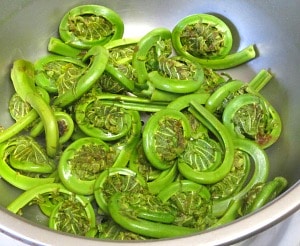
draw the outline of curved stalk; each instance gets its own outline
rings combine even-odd
[[[215,200],[213,206],[213,213],[217,216],[223,215],[232,200],[237,200],[243,198],[246,194],[248,192],[252,189],[252,187],[258,183],[265,182],[268,178],[270,166],[269,165],[269,160],[266,152],[253,142],[248,140],[241,140],[235,139],[234,142],[236,149],[246,152],[251,158],[253,162],[251,166],[252,171],[252,175],[247,182],[243,188],[238,192],[232,196],[225,199]]]
[[[218,182],[222,179],[230,172],[232,165],[234,157],[234,146],[231,135],[221,122],[211,114],[200,104],[194,101],[191,101],[191,105],[190,112],[201,122],[217,137],[219,141],[222,146],[224,152],[224,156],[222,162],[219,167],[214,170],[210,171],[205,171],[201,172],[193,170],[190,166],[185,163],[181,162],[178,165],[179,170],[182,175],[188,179],[198,183],[206,184],[210,184]]]
[[[37,92],[34,83],[34,67],[32,63],[28,61],[22,60],[18,60],[14,62],[13,67],[11,71],[11,77],[14,87],[16,91],[24,101],[29,103],[34,110],[36,110],[42,121],[45,129],[47,149],[48,156],[54,157],[57,153],[59,140],[59,135],[57,123],[52,109]]]
[[[32,109],[33,110],[29,111],[26,115],[21,118],[16,122],[7,128],[0,132],[0,143],[2,143],[26,129],[29,126],[37,119],[39,118],[37,111]]]
[[[214,59],[206,59],[190,58],[192,61],[197,62],[206,67],[208,67],[216,70],[220,70],[232,68],[238,66],[251,60],[255,58],[256,57],[256,53],[255,46],[253,45],[249,45],[243,49],[234,53],[228,55],[222,58]]]
[[[84,57],[83,61],[91,60],[91,64],[88,67],[87,71],[80,77],[75,85],[63,94],[55,98],[53,104],[60,107],[65,107],[77,100],[85,93],[90,90],[104,71],[108,60],[109,55],[107,49],[101,46],[95,46],[90,49]]]
[[[60,39],[53,37],[51,37],[48,44],[48,51],[55,54],[68,57],[77,58],[83,57],[85,52],[84,52],[80,49],[78,49],[69,45],[65,43]]]
[[[11,167],[8,160],[10,155],[9,151],[10,145],[9,141],[6,142],[1,144],[0,147],[0,173],[1,177],[9,183],[18,188],[22,190],[27,190],[32,188],[38,186],[49,183],[53,183],[55,180],[55,178],[50,176],[42,178],[38,177],[30,177],[20,173],[20,170],[18,171]]]
[[[119,193],[114,194],[111,198],[109,202],[109,212],[113,219],[119,224],[123,227],[133,232],[146,236],[153,238],[165,238],[182,236],[186,236],[198,232],[198,229],[185,227],[181,226],[170,225],[163,223],[155,222],[144,219],[136,218],[132,218],[131,214],[126,213],[126,209],[124,212],[124,202],[127,201],[123,199],[125,193]]]

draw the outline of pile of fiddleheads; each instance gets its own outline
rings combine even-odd
[[[59,37],[51,37],[48,46],[49,54],[33,62],[21,59],[14,62],[11,72],[11,78],[15,91],[9,103],[9,111],[15,123],[0,133],[0,175],[5,181],[24,192],[7,206],[8,211],[22,215],[28,206],[37,206],[44,215],[50,228],[72,234],[105,239],[128,240],[141,240],[189,235],[228,223],[261,207],[280,194],[288,186],[285,177],[269,178],[269,160],[265,150],[273,145],[280,136],[282,127],[279,114],[260,92],[273,76],[264,68],[250,81],[236,80],[219,70],[235,67],[255,58],[256,52],[253,45],[235,53],[231,50],[234,41],[229,27],[218,17],[207,14],[197,14],[185,17],[176,24],[173,29],[155,28],[138,39],[123,37],[124,25],[119,15],[112,10],[100,5],[83,5],[72,9],[63,17],[59,26]]]

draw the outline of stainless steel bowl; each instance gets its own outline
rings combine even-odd
[[[261,68],[269,69],[274,75],[274,79],[264,88],[262,92],[279,112],[283,120],[283,132],[279,141],[267,151],[270,157],[271,169],[271,177],[282,175],[288,179],[289,189],[268,205],[253,214],[217,229],[203,232],[193,236],[160,241],[147,241],[142,244],[155,245],[162,242],[166,245],[198,244],[205,245],[212,245],[231,244],[242,240],[266,229],[285,219],[300,208],[300,167],[299,163],[300,129],[298,125],[300,121],[300,86],[299,82],[300,70],[300,34],[299,30],[300,22],[298,15],[300,8],[298,0],[286,2],[279,0],[268,1],[248,0],[238,0],[224,1],[212,0],[208,1],[200,0],[166,0],[162,1],[116,0],[83,1],[79,0],[5,0],[1,2],[0,15],[0,82],[1,86],[0,95],[1,124],[7,126],[12,123],[7,112],[7,105],[8,99],[12,92],[12,86],[9,79],[9,72],[12,62],[16,59],[23,58],[33,61],[46,54],[46,48],[50,36],[57,36],[57,29],[61,18],[65,12],[76,5],[89,3],[104,5],[113,9],[119,13],[125,22],[125,36],[130,37],[143,35],[155,27],[163,26],[169,28],[173,28],[177,21],[189,14],[198,13],[211,13],[219,15],[229,23],[233,31],[234,37],[234,49],[238,50],[250,44],[255,44],[259,53],[259,58],[228,72],[234,77],[248,82]],[[0,231],[30,244],[57,244],[62,241],[64,245],[99,245],[99,241],[76,237],[48,230],[47,228],[36,224],[40,219],[39,215],[32,211],[30,221],[8,213],[5,208],[20,192],[12,188],[0,178]],[[120,242],[107,242],[102,241],[100,245],[120,245]]]

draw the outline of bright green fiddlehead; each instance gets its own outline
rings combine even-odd
[[[86,64],[79,60],[79,59],[61,56],[55,55],[49,55],[40,59],[35,62],[36,77],[37,85],[45,89],[50,93],[57,93],[58,95],[62,95],[67,91],[72,89],[76,84],[78,80],[85,72],[87,68]]]
[[[158,70],[153,71],[148,74],[149,80],[153,85],[154,87],[163,91],[182,94],[189,93],[196,91],[200,86],[202,84],[204,75],[202,67],[197,64],[190,61],[182,57],[173,57],[169,58],[163,57],[158,58],[159,65]]]
[[[182,175],[186,178],[198,183],[211,184],[219,181],[225,177],[230,171],[232,166],[234,155],[234,145],[231,136],[229,132],[219,120],[212,115],[200,104],[196,101],[192,100],[190,103],[192,107],[189,108],[189,110],[200,122],[204,124],[218,140],[224,152],[221,164],[215,169],[207,171],[200,171],[194,170],[187,164],[183,162],[178,163],[179,170]]]
[[[181,29],[180,41],[186,52],[187,52],[196,57],[204,58],[221,57],[227,55],[231,49],[232,41],[231,33],[229,29],[226,24],[216,17],[211,15],[202,14],[198,14],[187,17],[178,24],[179,25],[184,25],[180,28],[177,25],[177,30],[178,29]],[[172,36],[175,37],[175,35]]]
[[[144,188],[146,184],[144,179],[137,173],[127,168],[110,167],[112,168],[107,169],[100,174],[96,180],[94,188],[94,193],[96,201],[99,207],[104,214],[107,214],[109,209],[108,205],[110,197],[116,193],[123,192],[129,192],[133,194],[138,192]]]
[[[112,10],[106,7],[98,5],[82,5],[73,8],[66,13],[63,17],[59,26],[59,33],[62,40],[69,45],[81,49],[88,49],[96,45],[103,45],[113,40],[121,38],[123,36],[124,28],[124,24],[122,20],[118,14]]]
[[[109,212],[113,219],[120,225],[126,229],[144,236],[154,238],[165,238],[181,236],[188,235],[194,233],[198,231],[198,229],[185,227],[183,226],[178,226],[161,222],[158,222],[154,220],[149,220],[145,218],[140,218],[137,216],[136,209],[131,206],[131,203],[136,204],[136,201],[143,198],[144,195],[141,193],[117,192],[110,198],[109,205]],[[167,221],[171,221],[169,212],[162,211],[154,212],[151,211],[151,204],[149,204],[148,215],[154,215],[154,218],[158,219],[163,220],[167,217]]]
[[[221,164],[223,156],[223,151],[219,143],[207,136],[202,138],[194,139],[188,141],[186,148],[180,156],[178,161],[187,164],[195,170],[200,171],[212,170],[216,168]]]
[[[53,210],[50,216],[49,221],[49,227],[55,230],[73,234],[78,235],[85,236],[91,229],[95,227],[95,214],[93,209],[91,205],[84,197],[80,197],[73,194],[71,194],[56,206]]]
[[[223,115],[223,122],[225,126],[229,129],[232,134],[240,138],[245,138],[250,139],[258,143],[261,147],[266,148],[273,144],[279,137],[281,132],[282,126],[281,120],[277,112],[271,104],[264,98],[259,94],[246,94],[240,95],[231,100],[225,108]]]
[[[201,65],[215,69],[224,69],[233,67],[241,64],[253,59],[256,55],[256,53],[253,45],[250,45],[244,49],[235,53],[230,54],[233,42],[231,31],[227,25],[218,17],[208,14],[192,14],[194,15],[187,16],[178,22],[172,31],[172,41],[174,48],[178,54],[184,56],[192,61],[200,63]]]
[[[95,181],[100,173],[104,170],[108,168],[113,165],[114,160],[111,160],[109,154],[110,150],[108,145],[99,139],[90,137],[82,138],[75,141],[66,148],[62,154],[59,163],[58,170],[59,176],[62,182],[67,188],[75,193],[80,194],[88,195],[93,194],[94,190],[94,185]]]
[[[45,151],[39,143],[34,139],[28,136],[21,136],[8,140],[8,149],[6,149],[10,152],[9,161],[10,165],[15,169],[20,171],[36,173],[52,173],[56,168],[54,161],[48,157]]]
[[[172,166],[176,162],[178,157],[185,149],[186,145],[191,133],[190,126],[188,120],[182,112],[172,109],[163,109],[150,117],[147,122],[144,129],[143,136],[143,144],[146,155],[148,159],[154,167],[162,170],[167,169]]]
[[[97,137],[103,140],[110,141],[122,138],[127,134],[131,127],[132,122],[132,118],[129,112],[121,107],[116,106],[113,104],[108,104],[100,98],[96,97],[84,97],[76,104],[75,113],[75,118],[77,123],[81,130],[87,134],[88,136]]]
[[[169,205],[175,209],[176,213],[176,217],[173,223],[174,225],[196,228],[200,231],[204,230],[211,226],[214,223],[215,219],[211,212],[212,208],[212,205],[210,197],[210,193],[206,187],[200,184],[195,183],[189,180],[180,180],[174,182],[163,189],[159,192],[158,196],[164,203],[168,202]]]
[[[250,158],[248,154],[240,150],[236,150],[235,153],[233,164],[231,170],[223,179],[216,183],[209,186],[209,189],[211,193],[212,199],[223,199],[227,198],[240,190],[244,184],[249,174],[250,170]]]
[[[11,139],[5,142],[0,145],[0,173],[1,177],[9,183],[20,189],[25,190],[44,184],[48,183],[52,183],[55,181],[55,177],[51,177],[51,173],[55,171],[55,166],[52,160],[47,156],[42,148],[36,141],[29,137],[20,136]],[[12,159],[13,163],[16,167],[16,169],[10,164],[10,159]],[[32,144],[33,148],[30,146]]]

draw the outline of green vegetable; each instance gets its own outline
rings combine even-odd
[[[122,88],[131,92],[135,92],[135,85],[137,78],[136,72],[132,65],[132,60],[134,52],[136,48],[137,43],[140,39],[117,39],[106,44],[105,46],[109,52],[109,61],[107,65],[105,70],[110,77]],[[109,92],[113,85],[110,83],[105,86],[105,90]],[[101,83],[101,84],[103,88],[103,83]]]
[[[62,144],[66,143],[71,137],[73,133],[74,129],[74,122],[72,118],[68,113],[61,111],[55,111],[54,114],[57,121],[59,132],[59,143]],[[43,133],[44,129],[44,127],[41,121],[40,121],[33,126],[30,131],[30,136],[34,137],[38,137],[39,136]]]
[[[9,155],[9,164],[15,169],[22,171],[36,173],[52,173],[55,169],[55,165],[53,160],[48,157],[43,148],[36,140],[28,136],[19,136],[14,139],[10,139],[8,143],[9,143],[8,149]]]
[[[253,212],[262,207],[270,201],[277,197],[286,187],[287,185],[287,180],[283,177],[276,177],[272,180],[264,183],[258,183],[254,186],[252,188],[246,195],[244,198],[245,200],[244,202],[243,213],[246,214]]]
[[[172,39],[175,50],[180,54],[186,56],[190,56],[209,59],[223,57],[229,54],[232,47],[232,36],[231,32],[229,28],[222,20],[215,16],[207,14],[195,14],[193,15],[187,16],[179,21],[172,31]]]
[[[109,147],[106,143],[101,140],[97,138],[87,137],[89,138],[81,138],[75,141],[71,144],[65,149],[60,158],[58,167],[58,171],[61,182],[71,191],[78,194],[84,195],[88,195],[93,194],[94,190],[94,184],[96,179],[101,172],[113,164],[113,161],[109,159]]]
[[[179,57],[165,58],[164,57],[159,59],[159,64],[161,68],[157,71],[153,71],[148,74],[149,81],[153,84],[154,87],[163,91],[167,91],[168,92],[184,94],[193,92],[197,90],[202,85],[204,75],[202,67],[196,63],[193,63],[183,57]]]
[[[67,57],[77,58],[83,56],[85,52],[85,51],[76,48],[69,45],[65,43],[60,39],[59,38],[51,37],[49,40],[48,47],[48,51],[55,54]]]
[[[128,199],[133,194],[126,192],[116,192],[110,199],[108,209],[109,207],[109,212],[113,219],[120,225],[128,230],[148,237],[157,238],[168,238],[173,237],[186,236],[197,232],[198,229],[172,225],[167,224],[158,222],[155,222],[144,219],[133,217],[134,211],[128,211]]]
[[[229,130],[232,134],[240,138],[247,138],[252,140],[259,144],[262,148],[266,148],[272,145],[279,137],[281,133],[282,127],[281,120],[277,112],[267,100],[263,96],[259,94],[252,94],[246,94],[240,95],[231,100],[225,108],[222,119],[224,124]]]
[[[88,49],[96,45],[103,45],[113,40],[117,39],[122,38],[124,30],[124,24],[120,16],[114,11],[104,6],[96,5],[82,5],[73,8],[66,13],[62,19],[59,26],[59,30],[60,38],[67,44],[74,47],[81,49]]]
[[[162,190],[158,195],[158,196],[164,203],[169,202],[176,208],[177,214],[173,224],[180,226],[184,226],[193,228],[197,228],[201,231],[208,228],[215,222],[216,218],[212,215],[211,208],[212,208],[211,204],[210,193],[206,186],[199,184],[193,182],[189,180],[180,180],[172,183]]]
[[[1,130],[0,139],[0,143],[3,143],[23,131],[29,126],[37,119],[39,118],[39,117],[38,113],[34,110],[29,111],[26,115],[22,117],[16,122],[7,128],[2,131]]]
[[[149,191],[153,194],[157,194],[161,190],[169,184],[173,182],[177,176],[178,172],[177,169],[177,165],[174,165],[168,169],[164,170],[160,170],[151,165],[146,156],[143,147],[143,143],[141,140],[136,146],[135,150],[132,152],[129,163],[128,167],[137,173],[141,174],[147,182],[147,186]]]
[[[57,123],[53,112],[51,108],[37,92],[34,82],[34,67],[32,63],[28,61],[22,60],[18,60],[14,62],[13,67],[11,71],[11,78],[14,85],[15,90],[24,101],[29,103],[34,110],[36,110],[42,121],[45,129],[47,148],[47,152],[49,156],[54,157],[57,152],[59,139],[59,135]]]
[[[172,31],[172,41],[175,51],[179,54],[191,60],[192,61],[200,63],[201,65],[215,69],[227,69],[241,64],[253,59],[256,55],[256,54],[253,44],[245,48],[245,49],[233,54],[229,54],[232,47],[233,41],[231,32],[229,28],[222,20],[215,16],[208,14],[194,14],[184,18],[178,22]]]
[[[245,83],[239,80],[234,80],[224,84],[214,91],[210,96],[207,101],[205,105],[206,109],[210,111],[211,113],[215,113],[217,110],[220,111],[224,110],[224,108],[228,100],[227,98],[231,96],[232,94],[236,93],[244,87]]]
[[[70,104],[78,99],[89,90],[90,90],[102,74],[106,66],[108,59],[108,51],[104,47],[100,46],[94,46],[89,50],[83,58],[84,63],[90,58],[91,62],[86,71],[71,88],[70,88],[62,94],[55,98],[53,104],[60,107],[64,107]]]
[[[231,222],[240,217],[241,217],[241,212],[240,212],[242,205],[242,199],[238,199],[236,200],[232,200],[229,205],[223,216],[219,218],[217,222],[212,225],[211,228],[214,228],[220,226],[225,225],[230,222]]]
[[[251,159],[249,154],[237,148],[234,155],[234,161],[231,169],[229,173],[220,181],[213,184],[208,187],[211,194],[213,200],[217,200],[229,198],[241,190],[245,184],[250,175],[251,168],[252,162],[251,164]]]
[[[111,141],[122,138],[127,134],[131,127],[132,121],[132,117],[130,111],[127,110],[113,104],[108,104],[100,98],[96,97],[90,97],[88,98],[82,98],[76,106],[75,111],[75,118],[77,123],[79,127],[83,132],[89,136],[96,137],[107,141]]]
[[[62,195],[67,195],[67,198],[61,202],[52,210],[51,215],[49,222],[49,226],[53,229],[75,234],[76,235],[84,235],[91,229],[95,226],[95,214],[93,208],[90,203],[85,197],[74,194],[68,190],[62,185],[57,183],[51,184],[44,184],[29,190],[21,194],[20,196],[7,206],[8,210],[14,213],[20,213],[23,208],[33,202],[39,203],[45,201],[41,197],[49,196],[50,197]]]
[[[238,200],[243,198],[250,189],[258,183],[264,182],[268,179],[270,166],[268,157],[265,151],[258,146],[255,142],[248,140],[235,139],[234,144],[236,149],[245,152],[250,155],[250,156],[253,161],[251,165],[251,169],[250,172],[252,176],[248,176],[248,180],[249,179],[243,187],[243,188],[233,195],[225,199],[218,199],[214,202],[213,209],[213,213],[218,216],[224,214],[232,200]]]
[[[171,39],[171,33],[169,29],[163,28],[156,28],[151,31],[142,37],[137,44],[137,51],[134,53],[132,62],[134,67],[138,72],[137,76],[138,80],[138,86],[145,86],[145,84],[148,79],[148,72],[158,69],[158,58],[162,56],[169,56],[171,53],[171,47],[169,43]]]
[[[194,101],[191,101],[191,106],[190,110],[193,115],[201,122],[218,138],[220,142],[224,152],[224,156],[220,165],[215,170],[205,171],[201,172],[192,168],[187,164],[183,162],[178,162],[178,167],[181,174],[186,178],[195,182],[205,184],[211,184],[219,181],[225,177],[229,173],[232,166],[233,161],[234,157],[234,146],[231,135],[230,136],[229,132],[220,121],[212,115],[200,104]]]
[[[145,180],[137,173],[127,168],[110,167],[112,168],[107,169],[100,174],[95,182],[94,191],[94,195],[97,203],[99,207],[103,213],[108,213],[109,209],[109,200],[115,193],[122,192],[126,192],[135,193],[142,189],[145,185]]]
[[[16,60],[11,71],[11,78],[16,91],[9,100],[9,113],[15,122],[6,129],[0,128],[0,176],[6,182],[24,192],[6,207],[12,212],[21,215],[28,212],[27,207],[33,205],[43,213],[50,229],[87,237],[116,240],[140,240],[186,236],[223,225],[260,208],[280,194],[288,186],[285,177],[279,177],[269,180],[269,160],[265,149],[275,143],[280,136],[282,125],[278,112],[259,92],[272,80],[272,74],[263,68],[246,83],[233,78],[230,74],[216,70],[231,68],[248,61],[257,55],[253,45],[232,54],[233,37],[229,28],[220,18],[209,14],[196,14],[185,17],[176,24],[172,31],[164,27],[156,27],[139,38],[123,37],[124,25],[119,15],[112,10],[100,5],[81,5],[69,10],[60,21],[59,37],[50,37],[48,48],[49,54],[32,63],[25,60]]]
[[[19,93],[14,93],[11,97],[9,101],[9,111],[10,115],[16,122],[20,119],[26,116],[32,109],[31,105],[27,102],[22,99],[18,94]],[[50,97],[47,91],[40,87],[36,87],[37,93],[44,99],[46,103],[50,103]]]
[[[149,99],[144,98],[135,96],[122,95],[110,93],[103,93],[99,94],[95,94],[97,95],[92,94],[90,99],[90,95],[87,96],[87,100],[84,96],[82,99],[83,103],[85,103],[85,100],[90,101],[98,101],[98,103],[104,102],[103,103],[103,104],[108,106],[117,107],[124,109],[136,110],[142,112],[155,112],[160,111],[160,110],[165,108],[168,104],[168,102],[154,102]],[[76,114],[82,114],[82,112],[76,112]],[[83,106],[79,106],[77,107],[81,107]]]
[[[87,236],[89,237],[93,237],[102,239],[117,240],[145,240],[150,238],[146,237],[145,237],[138,234],[125,229],[119,225],[111,218],[106,218],[101,222],[102,223],[97,225],[97,230],[93,230],[93,232],[92,233],[91,230]]]
[[[33,139],[29,137],[23,136],[19,136],[11,139],[5,142],[0,145],[0,173],[1,177],[9,183],[18,188],[23,190],[27,190],[33,187],[41,185],[47,183],[53,183],[56,178],[49,176],[55,169],[53,161],[47,155],[45,150]]]
[[[179,111],[171,109],[163,109],[153,115],[148,120],[144,128],[143,135],[143,146],[147,157],[151,164],[158,169],[163,170],[167,169],[171,167],[178,156],[184,151],[187,141],[190,136],[191,132],[190,126],[188,121],[184,114]]]
[[[268,71],[264,69],[262,69],[253,77],[249,83],[249,87],[253,90],[257,92],[258,92],[267,85],[272,78],[273,78],[272,74]]]
[[[222,115],[225,107],[232,99],[241,94],[250,93],[258,94],[261,89],[269,82],[272,76],[269,72],[263,69],[257,74],[255,76],[249,83],[245,83],[240,80],[231,80],[227,82],[222,84],[212,92],[205,105],[208,110],[216,115]]]
[[[55,55],[49,55],[37,60],[34,65],[36,73],[35,79],[38,86],[43,88],[50,93],[58,93],[58,95],[61,95],[74,86],[79,78],[84,73],[86,68],[86,64],[79,60],[75,58],[68,57]]]
[[[51,213],[49,220],[49,228],[60,231],[77,235],[85,236],[89,231],[95,227],[96,222],[95,213],[92,206],[87,199],[83,197],[74,195],[73,194],[67,197],[61,202],[55,206]]]

